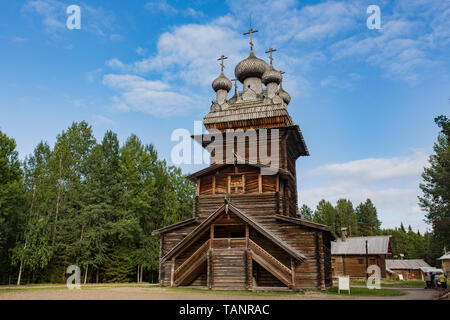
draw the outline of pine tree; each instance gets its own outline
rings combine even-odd
[[[14,139],[8,137],[7,135],[0,131],[0,273],[2,276],[1,282],[8,283],[9,279],[13,272],[12,261],[12,253],[10,249],[16,247],[17,236],[20,232],[21,225],[24,223],[24,211],[27,206],[22,178],[22,174],[21,166],[16,149],[16,143]]]
[[[358,222],[358,227],[359,231],[362,236],[372,236],[377,235],[380,228],[381,223],[378,218],[376,209],[370,199],[367,199],[364,203],[360,203],[356,209],[356,211]]]
[[[299,211],[299,215],[301,219],[309,221],[313,221],[313,212],[308,206],[304,204],[300,209]]]
[[[335,209],[336,209],[336,229],[339,230],[344,227],[348,229],[348,236],[359,236],[357,217],[356,213],[350,200],[343,199],[339,199],[337,202]],[[338,234],[341,234],[340,230]]]
[[[426,222],[432,226],[433,230],[431,241],[430,249],[434,258],[439,257],[443,252],[444,247],[450,247],[450,120],[446,117],[442,115],[435,118],[435,122],[441,130],[435,143],[433,148],[435,153],[429,157],[430,166],[425,168],[422,175],[423,181],[420,185],[423,195],[419,200],[419,205],[427,212],[426,217]]]

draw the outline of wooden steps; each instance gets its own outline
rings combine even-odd
[[[200,248],[196,250],[194,254],[193,254],[182,264],[174,271],[173,280],[172,286],[178,286],[183,284],[187,284],[196,278],[201,270],[200,266],[205,263],[207,259],[207,255],[209,248],[210,244],[210,240],[207,240]]]
[[[212,276],[210,285],[211,289],[230,290],[247,290],[247,285],[246,264],[247,254],[246,249],[238,249],[232,248],[230,249],[215,249],[211,250],[210,262],[210,274]]]
[[[254,242],[251,240],[249,240],[249,247],[252,251],[251,255],[253,260],[254,260],[278,279],[287,286],[292,286],[292,275],[291,270],[270,254]]]

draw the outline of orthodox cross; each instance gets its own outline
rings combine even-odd
[[[272,58],[272,53],[278,50],[271,48],[269,50],[264,53],[270,53],[269,60],[270,58],[270,66],[272,66],[273,56]]]
[[[249,33],[250,37],[250,42],[251,52],[253,52],[253,46],[252,37],[252,33],[254,33],[258,32],[258,30],[254,30],[251,28],[247,31],[249,32],[245,32],[244,35],[248,35]]]
[[[235,78],[235,79],[230,80],[234,82],[235,91],[235,94],[237,94],[237,80],[239,80]]]
[[[228,58],[226,57],[222,54],[220,58],[216,59],[218,60],[221,60],[221,72],[223,72],[224,66],[224,60]]]
[[[286,73],[285,72],[280,70],[279,71],[282,75]],[[282,80],[281,78],[280,87],[281,89],[282,87]]]

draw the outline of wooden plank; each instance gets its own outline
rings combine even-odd
[[[292,283],[292,287],[295,287],[296,283],[295,282],[295,262],[293,258],[291,258],[291,269]]]
[[[215,195],[216,193],[216,177],[217,176],[213,175],[212,180],[212,194]]]
[[[227,181],[227,193],[230,194],[231,194],[231,176],[228,176]]]
[[[174,284],[175,267],[175,257],[172,258],[171,272],[171,276],[170,285],[173,286]]]
[[[197,182],[197,191],[196,195],[199,196],[200,194],[200,180],[202,179],[198,179]]]
[[[258,187],[259,193],[262,193],[262,176],[263,175],[259,174],[258,179]]]
[[[246,248],[248,248],[249,244],[249,227],[247,223],[245,226],[245,234]]]
[[[210,248],[213,248],[214,246],[214,224],[211,224],[210,231]]]

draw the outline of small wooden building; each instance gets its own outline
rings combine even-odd
[[[382,278],[386,278],[386,257],[391,254],[391,249],[389,240],[391,236],[370,236],[366,237],[356,237],[340,238],[332,242],[331,246],[332,260],[332,269],[333,277],[336,277],[340,275],[348,275],[353,278],[366,278],[367,267],[371,265],[376,265],[380,267],[381,275]],[[367,255],[366,252],[366,240],[367,242]]]
[[[326,289],[332,285],[331,270],[331,241],[336,238],[327,226],[304,221],[297,218],[297,191],[295,162],[301,156],[309,156],[306,145],[299,127],[295,125],[287,110],[291,96],[281,88],[282,73],[255,56],[252,48],[249,57],[238,63],[235,69],[236,79],[244,84],[242,93],[235,88],[234,97],[228,98],[228,93],[232,88],[232,83],[222,72],[212,84],[217,96],[203,122],[209,133],[193,138],[211,153],[210,166],[187,177],[197,184],[197,194],[194,200],[193,218],[158,230],[153,233],[160,236],[160,284],[167,286],[197,286],[215,289],[254,289],[260,287],[281,287],[294,289],[309,288]],[[223,141],[211,151],[212,141]],[[268,163],[263,155],[269,155],[272,160]]]
[[[440,259],[442,265],[442,269],[447,276],[450,276],[450,253],[448,252],[439,258],[439,261]]]
[[[432,267],[423,260],[421,259],[386,259],[386,268],[388,272],[387,275],[387,279],[392,280],[397,279],[400,274],[403,276],[403,279],[407,279],[408,275],[410,275],[411,279],[418,280],[424,280],[425,275],[421,268],[427,268]]]

